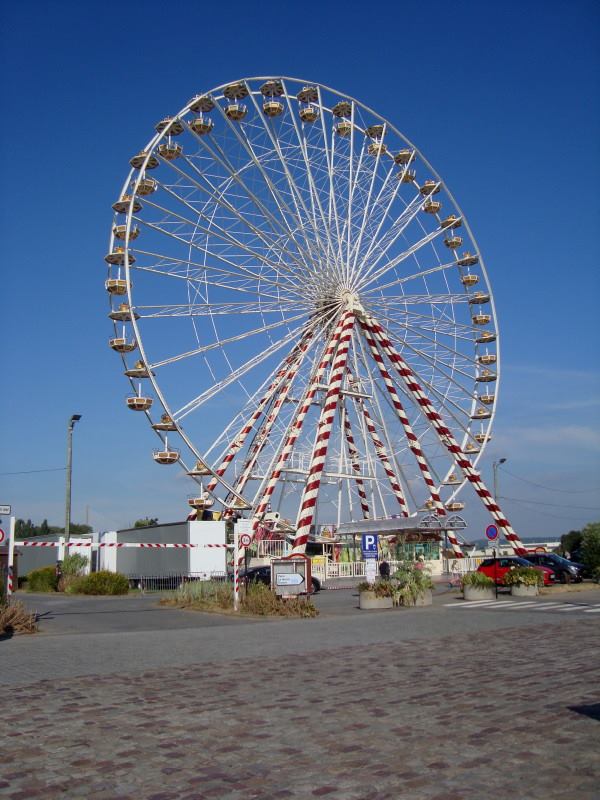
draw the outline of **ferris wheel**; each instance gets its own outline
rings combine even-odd
[[[290,520],[299,551],[316,525],[414,515],[423,509],[442,517],[464,509],[459,491],[469,482],[517,550],[523,547],[475,470],[491,434],[499,375],[499,342],[493,296],[479,251],[466,219],[438,174],[410,141],[383,117],[354,99],[326,87],[285,77],[241,79],[195,96],[178,113],[160,121],[152,138],[134,158],[114,209],[106,284],[115,331],[109,345],[120,355],[134,391],[125,399],[130,409],[145,414],[161,441],[153,456],[159,465],[180,464],[195,483],[188,502],[197,514],[210,507],[229,517],[242,513],[253,518],[255,530],[275,511]]]

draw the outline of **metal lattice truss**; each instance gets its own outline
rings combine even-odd
[[[412,515],[425,508],[442,517],[465,507],[456,495],[469,482],[517,550],[521,544],[482,483],[476,465],[490,437],[499,375],[499,357],[493,298],[475,240],[461,210],[428,162],[399,131],[366,106],[325,87],[286,78],[256,78],[225,85],[192,99],[177,115],[162,120],[145,148],[131,159],[132,168],[116,204],[109,251],[107,288],[115,330],[110,346],[121,354],[135,392],[126,399],[130,409],[144,412],[162,442],[153,457],[160,464],[180,463],[196,484],[189,501],[195,516],[209,506],[228,516],[248,512],[258,527],[275,510],[292,520],[299,550],[317,522],[337,523]]]

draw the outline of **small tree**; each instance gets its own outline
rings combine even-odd
[[[134,524],[134,528],[139,528],[156,526],[158,522],[158,518],[151,518],[147,517],[136,520]]]
[[[576,550],[581,546],[582,532],[578,530],[571,530],[566,534],[562,535],[560,541],[560,545],[556,550],[563,555],[568,552],[571,553]]]
[[[581,553],[583,563],[592,570],[600,567],[600,522],[594,522],[585,526],[582,532],[582,538]]]

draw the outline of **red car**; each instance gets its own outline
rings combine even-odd
[[[514,567],[531,567],[542,572],[544,577],[544,585],[551,585],[555,579],[555,574],[551,568],[535,565],[523,558],[515,556],[505,557],[507,556],[497,557],[496,564],[493,558],[485,559],[479,566],[477,571],[482,572],[493,580],[496,580],[498,585],[504,585],[503,576]]]

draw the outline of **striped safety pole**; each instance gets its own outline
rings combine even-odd
[[[329,384],[319,421],[308,474],[301,501],[293,547],[292,554],[304,554],[314,516],[331,433],[341,393],[342,382],[345,374],[348,355],[355,319],[354,310],[344,312],[341,333],[336,353],[329,376]]]
[[[233,560],[234,593],[234,611],[239,611],[239,534],[234,526],[234,537]]]
[[[443,422],[441,417],[417,381],[413,372],[393,346],[383,327],[372,319],[368,319],[367,324],[381,345],[411,394],[422,409],[425,416],[429,419],[437,433],[440,441],[453,456],[456,464],[461,469],[491,515],[503,531],[505,537],[517,555],[524,556],[527,552],[518,536],[502,512],[496,501],[484,484],[479,473],[464,453],[450,430]]]
[[[14,583],[14,557],[15,535],[15,517],[11,515],[9,526],[8,558],[7,571],[7,575],[6,594],[8,600],[14,592],[15,588]]]

